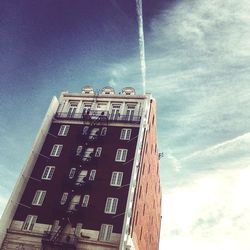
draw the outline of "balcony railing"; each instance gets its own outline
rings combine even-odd
[[[60,235],[55,241],[55,236],[56,232],[49,231],[45,231],[42,239],[43,247],[45,247],[45,248],[42,249],[46,249],[46,246],[48,247],[50,246],[54,246],[61,247],[57,249],[76,249],[77,244],[78,240],[77,236],[76,236],[72,234],[60,234]]]
[[[119,115],[110,114],[106,111],[92,111],[88,114],[78,113],[58,112],[55,114],[55,118],[62,119],[72,119],[76,120],[93,121],[112,121],[130,123],[138,123],[139,125],[141,118],[141,116],[127,115]],[[103,112],[104,114],[104,115],[102,114]]]

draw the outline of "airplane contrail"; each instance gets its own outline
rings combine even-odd
[[[142,6],[142,0],[136,0],[136,8],[138,24],[139,38],[139,44],[140,56],[140,60],[142,79],[142,83],[143,93],[145,93],[146,85],[146,70],[145,55],[144,38],[143,23]]]

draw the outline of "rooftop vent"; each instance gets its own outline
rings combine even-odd
[[[94,93],[94,91],[92,87],[90,86],[86,86],[82,88],[82,94],[89,94],[93,95]]]
[[[101,94],[109,95],[114,94],[115,94],[115,92],[113,88],[108,86],[106,88],[105,86],[102,90]]]
[[[126,87],[122,89],[122,94],[125,95],[135,95],[135,89],[131,87]]]

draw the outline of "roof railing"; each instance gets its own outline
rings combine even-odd
[[[88,114],[84,113],[74,113],[62,112],[58,112],[55,114],[55,118],[60,119],[70,119],[88,121],[92,121],[90,122],[96,121],[100,122],[104,121],[104,122],[108,120],[109,121],[119,122],[132,123],[140,123],[141,117],[141,116],[130,115],[110,114],[110,113],[106,111],[102,111],[98,110],[99,111],[90,111]]]

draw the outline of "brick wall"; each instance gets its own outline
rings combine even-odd
[[[161,217],[161,195],[159,171],[159,161],[157,145],[156,124],[156,103],[151,100],[150,113],[148,123],[148,128],[144,136],[144,142],[140,167],[138,178],[137,187],[134,202],[131,227],[130,228],[134,244],[138,250],[155,250],[159,248],[159,244]]]

